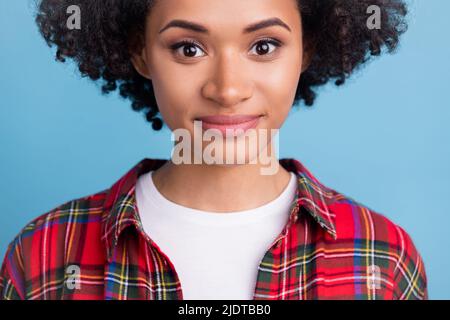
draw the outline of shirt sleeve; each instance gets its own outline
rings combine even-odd
[[[0,271],[0,300],[24,300],[24,293],[23,286],[24,282],[23,277],[23,261],[21,255],[21,251],[19,243],[17,240],[20,237],[16,237],[16,239],[10,243],[8,247],[5,255],[3,261]]]
[[[398,260],[394,272],[394,300],[428,300],[427,277],[424,262],[414,243],[408,233],[402,228],[397,226],[399,241],[398,248]]]

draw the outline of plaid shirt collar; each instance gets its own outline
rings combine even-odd
[[[112,186],[107,192],[103,208],[102,229],[102,239],[105,244],[108,262],[110,262],[112,257],[112,253],[123,230],[130,226],[134,226],[141,234],[145,234],[142,225],[137,209],[135,194],[135,188],[138,177],[143,174],[152,170],[155,170],[162,166],[167,160],[163,159],[154,159],[144,158],[132,168],[116,182]],[[333,239],[337,239],[335,224],[335,215],[332,213],[330,205],[334,202],[337,195],[335,191],[326,187],[319,182],[299,160],[287,158],[278,160],[287,171],[296,173],[298,184],[296,196],[291,206],[291,211],[289,220],[286,229],[292,224],[296,222],[300,212],[299,208],[302,207],[313,217],[315,221],[331,235]]]

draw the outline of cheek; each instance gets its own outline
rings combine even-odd
[[[163,120],[170,129],[172,129],[184,127],[183,121],[186,117],[189,110],[188,103],[184,97],[182,91],[177,82],[174,83],[170,82],[164,82],[164,79],[155,79],[153,82],[153,86],[156,100],[158,105],[161,116]]]
[[[190,78],[190,74],[186,72],[182,72],[168,63],[162,63],[152,70],[152,82],[155,95],[161,115],[164,121],[170,129],[184,127],[183,121],[189,118],[189,114],[190,110],[195,110],[194,106],[192,106],[194,100],[192,95],[195,93],[195,85],[194,81],[188,79],[184,79],[186,76]]]
[[[269,108],[270,116],[273,119],[274,125],[281,125],[287,116],[293,104],[301,72],[301,55],[297,54],[292,54],[291,56],[280,60],[265,72],[266,76],[257,81],[259,81],[262,94]]]
[[[287,50],[286,51],[267,73],[267,81],[272,89],[271,92],[278,94],[278,98],[282,101],[293,99],[297,88],[301,72],[302,56],[300,49],[296,46]]]

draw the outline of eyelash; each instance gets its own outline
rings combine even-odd
[[[200,50],[204,51],[201,47],[201,45],[197,43],[198,42],[191,40],[187,39],[181,41],[174,44],[169,47],[171,51],[175,54],[178,49],[183,47],[186,46],[194,46],[200,48]],[[282,42],[277,39],[273,38],[262,38],[264,39],[260,39],[250,48],[253,48],[256,44],[261,43],[268,43],[273,45],[277,48],[280,48],[283,44]],[[259,55],[260,57],[269,56],[275,53],[274,52],[264,55]],[[185,57],[188,58],[194,58],[192,57]]]

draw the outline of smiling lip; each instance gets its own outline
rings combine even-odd
[[[220,130],[223,135],[227,135],[227,129],[234,134],[236,130],[241,129],[245,131],[256,127],[261,117],[260,115],[236,115],[232,116],[208,116],[197,118],[196,120],[202,121],[203,130],[214,129]]]

